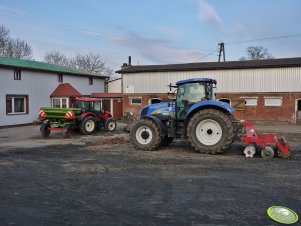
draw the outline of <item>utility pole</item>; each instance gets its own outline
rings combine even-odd
[[[225,52],[224,43],[222,42],[220,43],[218,43],[219,49],[219,55],[218,62],[220,62],[221,56],[222,54],[223,56],[223,60],[225,63]]]

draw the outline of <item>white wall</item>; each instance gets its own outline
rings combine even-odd
[[[108,93],[121,93],[122,91],[121,83],[121,79],[119,79],[112,81],[108,82]]]
[[[211,70],[168,72],[155,72],[133,73],[123,75],[123,91],[125,94],[129,90],[134,90],[135,93],[166,93],[169,91],[168,84],[170,83],[175,84],[176,81],[192,78],[203,78],[201,77],[213,78],[217,80],[217,88],[216,92],[272,92],[301,92],[301,67],[293,67],[291,68],[274,68],[252,69]]]
[[[33,71],[25,70],[21,70],[21,80],[14,80],[14,70],[10,69],[0,68],[0,126],[1,126],[30,123],[37,119],[39,108],[42,106],[51,106],[50,97],[51,93],[55,90],[60,83],[58,81],[57,73],[50,73]],[[69,83],[82,94],[90,95],[93,92],[104,92],[104,78],[93,78],[93,85],[89,85],[89,78],[84,76],[63,75],[63,83]],[[19,115],[6,115],[6,95],[10,94],[17,95],[28,95],[29,99],[29,114]]]

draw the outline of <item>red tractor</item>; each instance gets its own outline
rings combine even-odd
[[[75,97],[72,102],[73,108],[58,108],[42,107],[39,113],[39,117],[43,122],[40,129],[42,136],[47,137],[50,135],[50,130],[63,130],[65,134],[68,138],[71,134],[71,130],[75,128],[79,128],[82,134],[88,135],[89,134],[93,134],[97,128],[103,128],[107,131],[113,131],[116,129],[117,125],[110,112],[102,110],[102,99],[98,98],[84,97]]]

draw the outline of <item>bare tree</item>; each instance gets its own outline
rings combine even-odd
[[[1,25],[0,28],[0,56],[5,56],[6,49],[8,45],[10,39],[9,36],[9,31],[5,26]]]
[[[24,41],[19,39],[14,39],[16,40],[11,39],[8,44],[7,46],[5,55],[9,57],[17,58],[22,59],[31,59],[32,57],[32,51],[31,46]]]
[[[99,54],[96,54],[91,53],[84,55],[78,54],[73,58],[70,61],[70,66],[72,66],[78,69],[79,70],[90,72],[92,73],[105,75],[110,76],[113,74],[113,70],[106,65],[106,63]]]
[[[63,66],[67,66],[75,68],[79,70],[97,74],[104,75],[111,77],[113,75],[113,71],[106,63],[99,54],[97,54],[89,53],[85,55],[79,54],[72,58],[68,58],[63,54],[58,51],[53,51],[51,52],[47,52],[44,57],[44,62]]]
[[[44,62],[51,64],[59,65],[64,66],[69,66],[69,61],[67,57],[63,54],[58,51],[50,51],[52,52],[47,52],[44,57]]]
[[[9,29],[7,29],[4,25],[0,25],[0,56],[13,57],[15,58],[30,59],[32,58],[32,50],[30,45],[26,42],[17,38],[18,39],[12,39],[9,35]]]
[[[240,60],[255,60],[266,59],[270,59],[275,58],[268,52],[267,48],[265,48],[261,46],[249,46],[251,47],[247,47],[246,52],[246,57],[241,57]]]

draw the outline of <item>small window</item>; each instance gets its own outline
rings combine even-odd
[[[67,108],[69,107],[69,103],[68,98],[62,97],[64,98],[52,98],[52,107],[57,108]]]
[[[21,80],[21,70],[19,70],[15,69],[14,72],[14,80]]]
[[[58,74],[58,82],[61,83],[63,82],[63,74]]]
[[[257,106],[257,101],[258,97],[242,97],[240,98],[245,100],[245,106]]]
[[[227,98],[220,98],[219,101],[227,103],[231,105],[231,100]]]
[[[267,106],[282,106],[282,97],[264,97],[264,105]]]
[[[142,98],[140,97],[134,97],[136,98],[131,98],[130,101],[131,104],[134,105],[141,105],[142,101]]]
[[[28,114],[28,96],[23,96],[7,95],[6,98],[6,114],[10,115],[13,114]]]
[[[89,85],[93,85],[93,77],[89,77]]]

